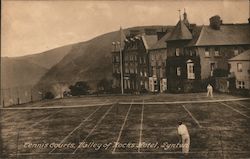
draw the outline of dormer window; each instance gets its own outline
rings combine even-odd
[[[239,54],[239,50],[236,48],[234,48],[234,56],[237,56]]]
[[[178,48],[175,49],[175,54],[176,56],[180,56],[180,49]]]
[[[215,53],[214,51],[215,56],[220,56],[220,53],[219,48],[215,48]]]
[[[205,49],[205,57],[210,57],[210,55],[209,48],[207,46]]]

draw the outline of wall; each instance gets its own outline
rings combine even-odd
[[[212,63],[216,63],[217,66],[215,67],[218,68],[228,70],[228,59],[234,57],[234,50],[235,46],[219,46],[220,54],[220,56],[214,56],[215,46],[208,46],[210,53],[210,57],[205,57],[205,48],[207,47],[197,47],[196,50],[198,53],[200,57],[201,63],[201,78],[204,79],[205,79],[211,76],[210,65]],[[250,46],[236,46],[239,51],[239,53],[243,52],[245,50],[250,47]]]
[[[235,76],[236,78],[236,88],[239,88],[239,86],[237,81],[244,81],[245,83],[245,87],[246,89],[250,89],[250,61],[233,61],[229,62],[231,65],[230,73],[231,71]],[[238,72],[237,69],[237,63],[242,63],[242,72]]]

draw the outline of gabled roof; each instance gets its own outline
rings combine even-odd
[[[164,35],[161,39],[150,48],[151,50],[162,49],[167,48],[166,41],[170,36],[171,34],[171,32],[168,32],[168,33]]]
[[[210,26],[203,26],[200,36],[195,45],[196,46],[200,46],[219,45],[235,45],[250,44],[250,25],[248,24],[224,24],[226,25],[221,25],[219,30],[212,29]]]
[[[190,46],[194,46],[199,38],[202,28],[202,26],[195,26],[192,31],[192,33],[193,39],[187,44],[188,48]]]
[[[143,42],[146,49],[147,50],[151,48],[158,40],[158,39],[157,35],[142,35],[141,37]]]
[[[229,61],[250,61],[250,49],[248,50],[247,50],[240,54],[228,60]]]
[[[170,36],[166,41],[181,40],[190,40],[192,39],[192,35],[188,28],[187,27],[181,19],[177,24],[173,31],[172,32]]]

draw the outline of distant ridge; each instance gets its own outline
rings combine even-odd
[[[36,84],[40,79],[49,69],[60,61],[71,49],[72,45],[67,45],[65,46],[53,49],[37,54],[23,56],[17,57],[1,57],[1,89],[12,88],[16,88],[29,86],[30,87]]]
[[[91,87],[94,91],[98,82],[102,79],[106,79],[111,80],[112,78],[112,57],[111,59],[112,43],[114,41],[119,41],[119,36],[118,27],[117,31],[112,32],[101,35],[92,39],[88,41],[75,44],[72,45],[72,48],[66,56],[57,64],[52,67],[41,79],[37,84],[37,87],[44,90],[51,90],[56,91],[54,86],[55,85],[61,84],[65,86],[75,83],[77,81],[87,81]],[[168,26],[139,26],[141,27],[136,27],[124,29],[124,33],[127,34],[129,33],[129,30],[138,30],[142,31],[146,28],[153,28],[158,30],[167,29]]]

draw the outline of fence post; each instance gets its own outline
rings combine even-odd
[[[32,88],[31,86],[30,93],[31,97],[30,95],[31,102],[33,102],[33,97],[32,92],[33,94]]]

